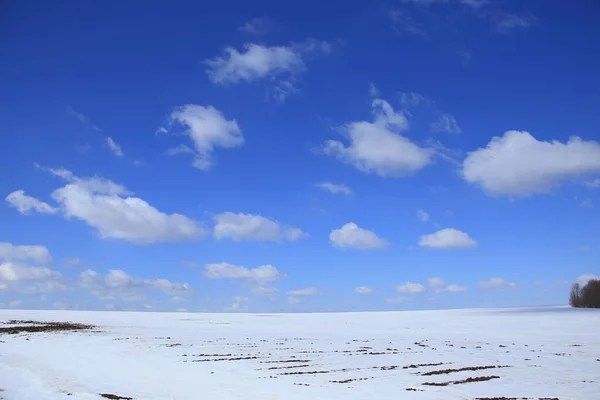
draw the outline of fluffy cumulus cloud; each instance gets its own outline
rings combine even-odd
[[[324,154],[329,155],[366,173],[373,173],[383,177],[401,177],[415,172],[430,164],[435,153],[433,149],[422,148],[405,137],[400,133],[408,129],[408,120],[402,112],[396,112],[389,103],[381,99],[376,99],[371,103],[374,116],[374,121],[358,121],[347,124],[341,128],[348,140],[347,145],[337,140],[327,140],[319,151]]]
[[[455,284],[449,284],[445,283],[442,279],[436,277],[428,279],[428,284],[431,290],[432,290],[436,293],[452,293],[463,292],[468,290],[468,286],[462,286]]]
[[[509,290],[516,289],[516,284],[508,281],[502,278],[497,278],[492,278],[488,280],[479,281],[479,285],[481,288],[493,290]]]
[[[123,239],[136,244],[147,244],[159,242],[173,242],[190,240],[199,238],[203,233],[197,222],[179,214],[166,214],[156,209],[141,198],[135,197],[121,185],[116,184],[110,180],[97,177],[89,178],[79,178],[72,175],[68,170],[49,170],[54,174],[68,180],[68,184],[52,192],[52,198],[61,205],[60,210],[66,218],[74,218],[84,221],[90,226],[95,228],[101,238]]]
[[[332,230],[329,236],[330,244],[334,247],[342,249],[372,250],[385,248],[388,244],[385,240],[379,237],[372,231],[361,228],[356,224],[351,222],[342,226],[341,228]]]
[[[46,267],[31,266],[25,263],[13,261],[2,261],[0,264],[0,292],[14,292],[30,294],[49,292],[59,292],[68,289],[63,282],[63,278],[61,274]]]
[[[593,174],[600,174],[600,143],[593,141],[585,141],[577,137],[572,137],[565,143],[557,141],[540,141],[533,137],[530,133],[522,131],[508,131],[501,137],[494,137],[485,148],[481,148],[468,154],[462,165],[462,175],[466,181],[478,186],[491,195],[519,197],[549,192],[562,182],[580,179]]]
[[[419,246],[424,247],[443,249],[474,248],[479,244],[466,233],[453,228],[445,228],[434,233],[421,236],[419,243]]]
[[[33,261],[40,264],[48,264],[52,262],[52,257],[50,252],[45,246],[35,245],[16,245],[6,242],[0,242],[0,259],[3,259],[7,261],[18,260],[26,260]]]
[[[273,282],[285,279],[286,275],[279,272],[276,267],[269,265],[264,265],[250,269],[243,266],[237,266],[233,264],[222,262],[224,263],[206,264],[205,268],[204,276],[211,279],[224,279],[250,281],[258,283],[264,283]]]
[[[48,204],[33,197],[26,195],[23,190],[18,190],[11,193],[4,199],[8,204],[16,209],[20,214],[26,215],[33,211],[40,213],[55,214],[58,210]]]
[[[288,291],[287,294],[291,296],[306,296],[315,295],[319,293],[319,290],[315,287],[308,287],[310,288],[297,289]]]
[[[214,84],[223,85],[232,85],[241,82],[253,82],[261,80],[268,80],[273,86],[275,98],[280,101],[285,101],[287,97],[297,91],[294,84],[300,74],[306,70],[306,60],[318,55],[331,53],[332,47],[330,43],[313,39],[309,39],[303,42],[280,46],[266,46],[261,44],[251,43],[245,44],[241,50],[230,47],[225,48],[223,54],[214,58],[205,61],[208,67],[207,72],[209,78]]]
[[[180,296],[193,293],[193,288],[187,283],[180,283],[161,278],[155,279],[146,279],[135,277],[122,270],[109,270],[107,274],[103,275],[95,271],[89,269],[80,273],[79,280],[80,286],[89,289],[94,294],[103,299],[119,299],[123,301],[134,302],[139,302],[144,300],[143,292],[147,290],[155,290],[173,296]]]
[[[278,222],[259,215],[239,213],[226,212],[214,216],[215,224],[213,235],[217,239],[230,239],[236,241],[241,241],[270,242],[285,240],[294,241],[307,236],[301,229],[292,227],[283,228]]]
[[[398,293],[413,294],[421,293],[425,291],[425,287],[421,284],[417,283],[407,282],[402,284],[401,284],[396,287],[396,290]]]
[[[315,184],[315,186],[322,189],[330,192],[334,194],[343,194],[348,195],[352,194],[352,192],[350,188],[343,184],[335,184],[331,182],[320,182]]]
[[[355,293],[365,295],[371,294],[373,293],[373,289],[369,287],[363,286],[359,287],[357,287],[354,291]]]
[[[184,128],[183,133],[189,137],[194,145],[193,149],[185,145],[181,145],[168,151],[169,155],[185,153],[189,153],[193,155],[193,160],[192,164],[194,167],[205,171],[210,169],[214,164],[214,158],[213,154],[216,148],[232,149],[244,145],[244,139],[240,127],[235,119],[229,120],[218,110],[210,105],[206,107],[193,104],[188,104],[177,108],[170,114],[169,123],[170,127],[178,126]]]

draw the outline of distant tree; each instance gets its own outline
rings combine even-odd
[[[596,308],[600,308],[600,280],[592,279],[581,289],[581,296],[582,302],[585,307]]]
[[[574,284],[571,290],[569,302],[572,307],[596,308],[600,308],[600,280],[596,279],[592,279],[586,283],[582,288],[578,283]]]
[[[572,286],[570,294],[569,303],[572,307],[582,307],[581,296],[581,289],[579,283],[576,283]]]

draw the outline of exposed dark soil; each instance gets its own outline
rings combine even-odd
[[[107,399],[114,400],[133,400],[133,398],[132,397],[118,396],[120,395],[101,393],[100,396]]]
[[[308,367],[311,365],[307,364],[301,364],[299,365],[284,366],[276,367],[272,367],[266,368],[269,370],[289,369]]]
[[[414,364],[402,367],[404,369],[413,369],[422,367],[435,366],[443,365],[446,363],[441,362],[439,363],[420,364]]]
[[[87,330],[95,327],[91,325],[69,322],[45,322],[35,321],[11,320],[3,324],[11,326],[4,326],[0,327],[0,334],[17,334],[25,332],[26,333],[49,332],[81,330]],[[31,324],[29,325],[19,325],[21,324]]]
[[[491,365],[487,366],[467,367],[455,369],[450,369],[431,371],[420,374],[423,376],[428,376],[448,374],[457,372],[468,371],[473,371],[489,369],[502,368],[506,368],[509,366],[492,366]]]
[[[246,360],[255,359],[259,358],[255,356],[252,356],[248,357],[241,357],[223,358],[207,359],[195,360],[190,361],[192,362],[208,362],[227,361],[233,361]]]
[[[483,376],[485,377],[466,378],[468,379],[454,381],[442,382],[426,382],[421,385],[432,386],[447,386],[453,384],[460,384],[476,382],[488,381],[494,379],[498,379],[501,377],[497,376]]]

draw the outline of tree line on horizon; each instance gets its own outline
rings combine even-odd
[[[572,307],[579,308],[600,308],[600,279],[590,279],[583,287],[578,283],[576,283],[572,286],[570,294],[569,303]]]

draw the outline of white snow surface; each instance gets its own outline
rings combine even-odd
[[[0,399],[70,399],[102,399],[101,394],[113,394],[138,400],[195,399],[219,400],[246,399],[274,400],[291,399],[327,400],[468,399],[501,397],[534,399],[553,398],[564,400],[600,398],[600,310],[577,310],[564,307],[541,308],[486,309],[363,313],[298,314],[223,314],[0,310],[0,329],[7,320],[70,321],[96,325],[93,330],[83,331],[0,334]],[[429,371],[481,366],[503,366],[507,367],[424,375]],[[423,385],[497,375],[493,380],[440,386]],[[402,367],[431,363],[445,363],[438,366]]]

